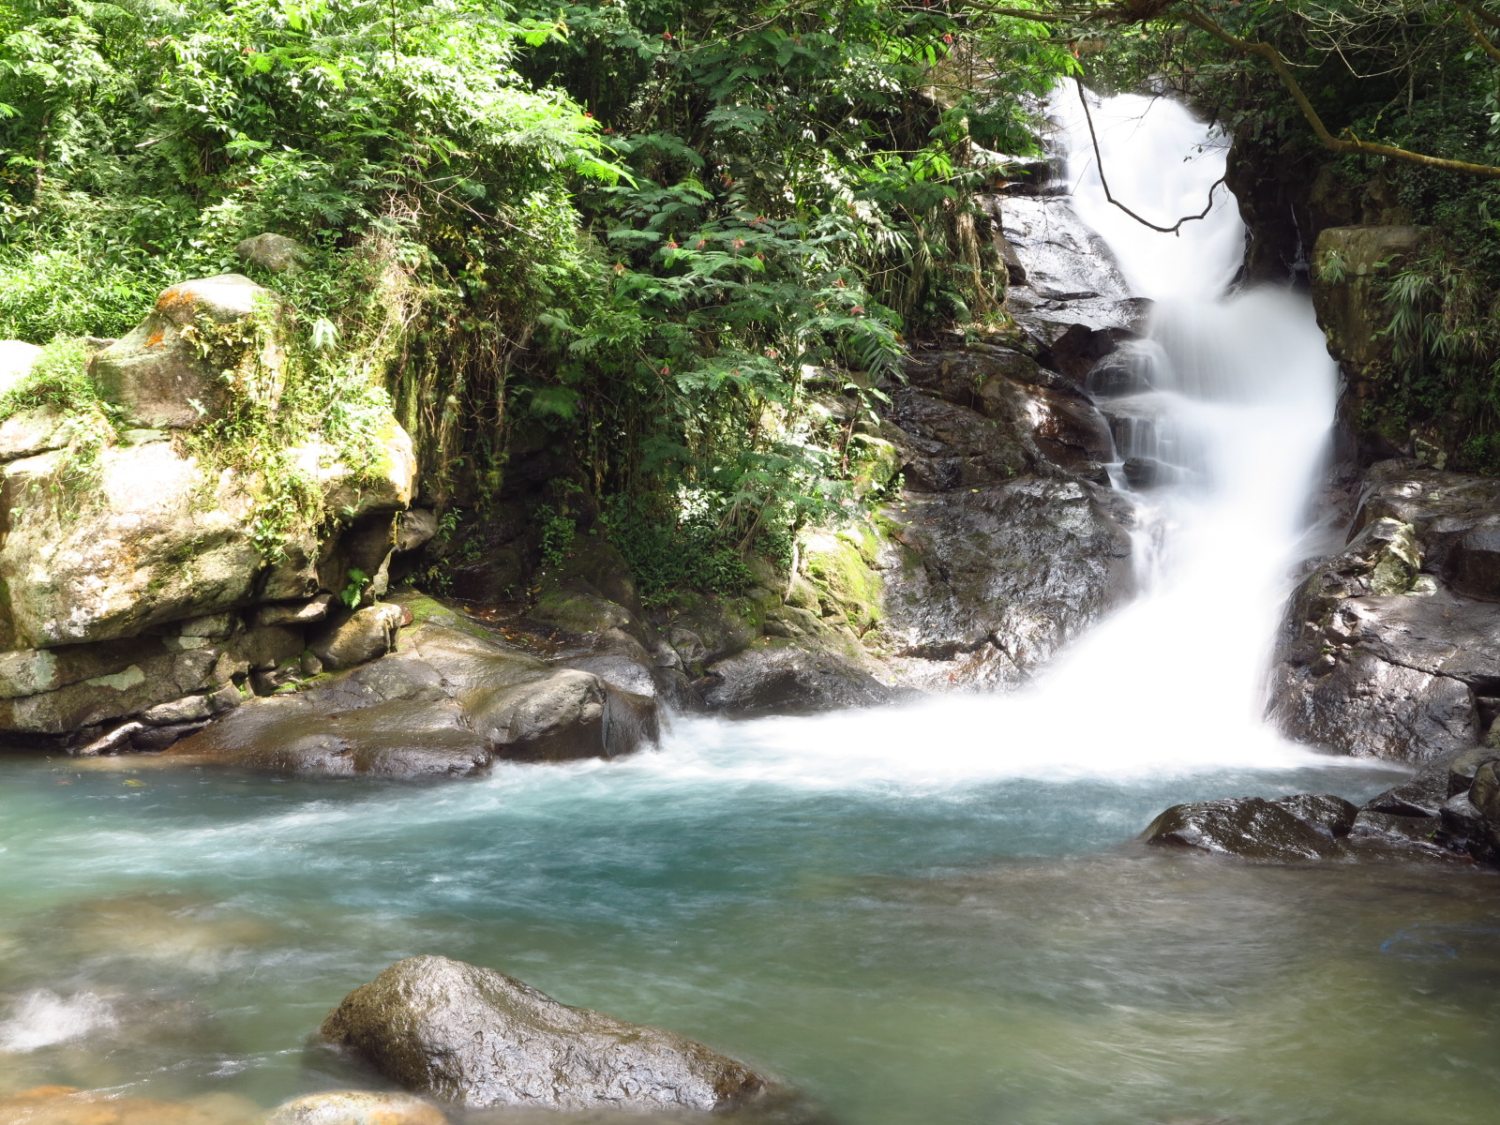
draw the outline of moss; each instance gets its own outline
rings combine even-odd
[[[873,522],[865,521],[834,534],[822,532],[805,537],[802,550],[803,571],[816,590],[825,613],[839,613],[857,633],[862,633],[877,625],[883,616],[883,581],[873,565],[878,555],[881,540],[879,532]]]

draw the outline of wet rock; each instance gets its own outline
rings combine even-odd
[[[395,647],[397,631],[411,620],[409,612],[395,603],[382,603],[363,608],[310,640],[307,647],[319,659],[326,670],[333,671],[354,667],[385,655]]]
[[[1335,837],[1341,837],[1348,834],[1360,809],[1351,802],[1332,794],[1296,794],[1274,799],[1273,804],[1291,813],[1302,821]]]
[[[1435,817],[1451,796],[1450,771],[1448,762],[1437,762],[1421,771],[1410,780],[1387,790],[1366,802],[1364,808],[1369,811],[1404,816]]]
[[[407,1094],[366,1091],[335,1091],[304,1096],[278,1106],[265,1121],[265,1125],[447,1125],[449,1119],[438,1107],[423,1099]]]
[[[1488,835],[1489,820],[1474,804],[1466,793],[1460,793],[1448,799],[1439,810],[1439,817],[1443,834],[1451,838],[1464,841],[1484,842]]]
[[[1356,818],[1349,835],[1350,842],[1378,850],[1418,854],[1434,857],[1445,857],[1451,854],[1440,843],[1441,821],[1435,817],[1399,815],[1363,809]]]
[[[1292,597],[1281,627],[1272,679],[1270,714],[1288,736],[1345,753],[1416,763],[1446,760],[1480,742],[1480,702],[1500,680],[1500,604],[1471,598],[1449,586],[1465,534],[1493,515],[1486,505],[1500,499],[1495,483],[1421,469],[1402,463],[1375,467],[1369,473],[1353,535],[1344,552],[1318,564]]]
[[[417,622],[403,634],[401,650],[293,693],[250,702],[211,727],[174,745],[167,754],[183,763],[203,762],[272,772],[334,777],[377,776],[409,779],[466,776],[486,771],[497,756],[535,762],[624,755],[657,738],[656,701],[619,690],[591,673],[552,666],[501,641],[497,635],[428,599],[414,597],[388,604],[392,610],[411,609]]]
[[[1130,542],[1118,496],[1081,481],[1024,476],[1012,481],[934,495],[911,493],[885,511],[890,525],[878,559],[885,590],[883,618],[876,639],[897,682],[920,688],[944,688],[959,684],[1006,686],[1020,682],[1131,592]]]
[[[1178,805],[1166,810],[1149,825],[1142,836],[1147,844],[1196,848],[1207,852],[1244,858],[1282,862],[1326,859],[1340,854],[1340,847],[1327,831],[1315,827],[1285,807],[1262,798],[1239,798]]]
[[[498,972],[439,957],[423,956],[402,960],[347,996],[321,1027],[321,1036],[357,1055],[389,1079],[413,1090],[470,1108],[511,1105],[579,1111],[602,1107],[636,1110],[717,1111],[763,1098],[772,1084],[742,1064],[670,1032],[623,1022],[594,1011],[562,1005],[523,983]]]
[[[779,714],[803,715],[851,707],[870,706],[890,702],[897,694],[852,662],[832,652],[811,650],[786,642],[766,641],[710,666],[710,681],[703,691],[704,703],[713,711],[737,718]]]

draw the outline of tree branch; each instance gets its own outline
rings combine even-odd
[[[1336,136],[1327,128],[1294,75],[1286,58],[1271,43],[1243,39],[1226,30],[1199,8],[1190,6],[1178,17],[1243,54],[1259,57],[1271,66],[1321,143],[1332,151],[1348,154],[1376,155],[1428,167],[1487,178],[1500,178],[1500,166],[1481,164],[1429,155],[1391,145],[1361,140],[1351,134]]]
[[[1121,210],[1137,222],[1158,232],[1169,234],[1177,234],[1185,223],[1204,219],[1212,209],[1214,193],[1219,186],[1225,183],[1226,177],[1222,176],[1210,186],[1205,207],[1200,213],[1179,218],[1176,223],[1169,227],[1159,225],[1145,218],[1114,197],[1105,177],[1104,165],[1085,90],[1081,80],[1075,79],[1075,84],[1082,104],[1100,178],[1107,201]]]
[[[1495,61],[1500,62],[1500,50],[1479,26],[1474,10],[1466,3],[1455,3],[1460,15],[1471,35],[1486,53]],[[1495,18],[1486,14],[1492,23]]]

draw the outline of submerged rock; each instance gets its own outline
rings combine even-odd
[[[659,1029],[624,1022],[598,1012],[563,1005],[519,981],[495,971],[436,956],[419,956],[400,961],[348,995],[322,1025],[321,1036],[347,1049],[402,1086],[466,1107],[521,1106],[568,1110],[596,1109],[718,1111],[764,1098],[773,1087],[769,1079],[699,1043]]]
[[[87,1091],[65,1086],[45,1086],[35,1088],[7,1097],[0,1097],[0,1120],[7,1125],[260,1125],[262,1114],[252,1103],[232,1095],[214,1095],[189,1101],[173,1102],[142,1098],[118,1097],[110,1092]]]
[[[308,1095],[283,1104],[275,1109],[265,1121],[265,1125],[448,1125],[448,1117],[432,1103],[408,1094],[367,1091],[336,1091]]]

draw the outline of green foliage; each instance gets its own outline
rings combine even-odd
[[[353,610],[357,608],[371,579],[369,575],[359,568],[351,568],[348,573],[346,583],[339,596],[341,601],[348,609]]]
[[[97,477],[101,453],[116,442],[119,420],[115,408],[101,400],[86,367],[91,350],[85,341],[59,337],[44,347],[28,372],[0,397],[0,421],[29,411],[44,410],[56,417],[62,430],[62,458],[56,476],[56,485],[76,492],[87,489]],[[77,513],[77,505],[63,510]]]
[[[182,278],[244,268],[288,298],[291,353],[278,409],[248,405],[210,424],[197,440],[201,454],[261,481],[256,538],[266,546],[317,514],[312,473],[291,451],[315,436],[358,469],[379,454],[383,393],[417,443],[426,495],[478,509],[501,497],[517,433],[569,451],[597,497],[624,496],[640,565],[658,580],[731,588],[743,579],[734,551],[786,551],[799,524],[840,513],[850,502],[849,427],[829,426],[813,394],[844,393],[855,416],[869,416],[897,377],[904,336],[944,322],[992,315],[1004,284],[974,194],[984,185],[975,145],[1019,155],[1033,148],[1024,94],[1040,93],[1077,64],[1042,25],[938,3],[906,6],[855,0],[833,8],[801,0],[642,0],[509,6],[489,0],[113,0],[0,0],[0,336],[119,335],[164,286]],[[299,270],[264,277],[235,259],[236,243],[268,229],[297,238],[308,250]],[[695,544],[671,580],[660,529],[680,530]],[[558,512],[544,543],[549,558],[567,550]]]
[[[555,570],[561,567],[571,549],[577,533],[576,519],[571,515],[558,511],[549,505],[540,505],[535,513],[540,531],[541,554],[542,566],[548,570]]]
[[[649,511],[618,496],[605,512],[604,522],[611,539],[631,567],[645,604],[661,604],[677,591],[696,590],[731,596],[747,593],[754,581],[739,544],[726,530],[722,516],[722,502],[716,506],[707,497],[690,497],[675,511]]]
[[[0,420],[24,411],[41,408],[50,408],[64,414],[84,414],[98,406],[97,391],[87,372],[90,349],[84,341],[59,337],[43,348],[29,371],[0,397]]]
[[[1454,467],[1492,473],[1500,470],[1500,306],[1491,279],[1473,265],[1473,257],[1441,241],[1434,249],[1389,279],[1384,296],[1391,317],[1383,333],[1390,341],[1397,376],[1380,403],[1384,422],[1404,431],[1420,425],[1434,428],[1458,453]]]

